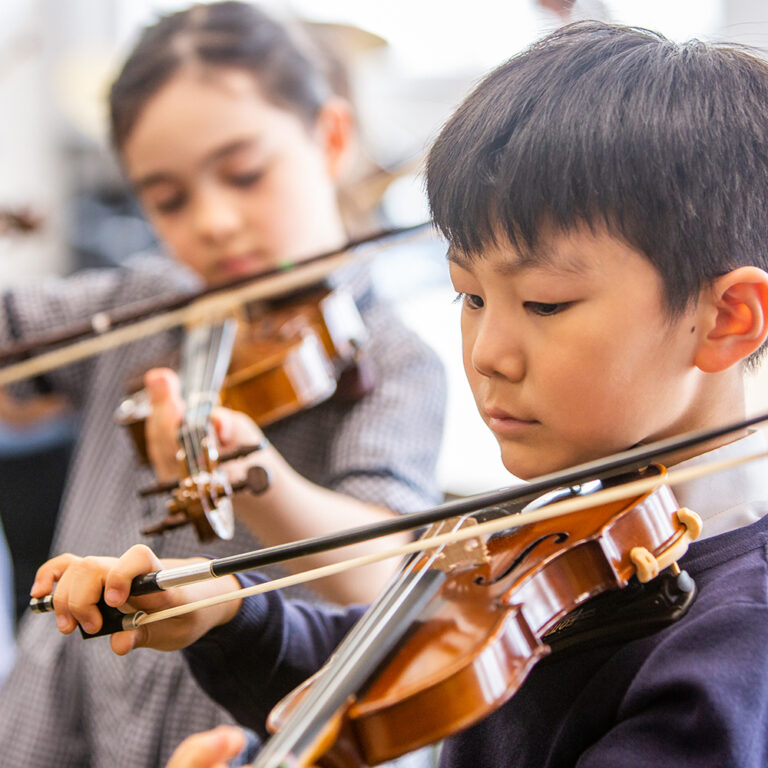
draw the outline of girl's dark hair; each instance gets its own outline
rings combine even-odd
[[[156,24],[145,29],[111,88],[109,99],[111,138],[117,152],[121,150],[147,101],[182,67],[193,64],[209,67],[234,67],[253,74],[258,81],[262,94],[274,104],[292,110],[310,126],[324,103],[334,92],[322,68],[328,63],[296,29],[290,29],[253,5],[241,1],[195,5],[183,11],[162,17]]]
[[[744,48],[691,41],[681,45],[647,30],[590,22],[568,25],[497,68],[480,83],[443,128],[427,159],[427,187],[434,220],[453,246],[471,257],[502,235],[534,260],[536,243],[548,226],[565,231],[580,225],[602,227],[643,253],[661,274],[671,317],[686,307],[713,278],[739,266],[754,265],[768,270],[768,65]]]

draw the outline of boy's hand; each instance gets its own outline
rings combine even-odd
[[[239,583],[232,575],[128,600],[132,579],[138,575],[200,561],[200,558],[160,561],[149,548],[143,545],[135,545],[119,558],[97,557],[82,558],[71,554],[64,554],[50,560],[38,569],[30,595],[39,598],[51,593],[55,585],[54,607],[59,631],[68,635],[80,624],[86,632],[95,633],[102,627],[102,617],[95,605],[103,595],[106,603],[125,612],[140,610],[151,612],[184,604],[238,589]],[[137,647],[148,647],[165,651],[177,650],[188,646],[214,627],[231,620],[239,609],[240,600],[233,601],[112,635],[110,641],[112,649],[117,655],[124,655]]]
[[[226,768],[229,760],[237,756],[245,745],[245,736],[242,730],[233,726],[222,725],[212,730],[192,735],[185,739],[174,752],[166,768]]]

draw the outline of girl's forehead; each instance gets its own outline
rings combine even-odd
[[[253,99],[264,102],[268,101],[260,85],[256,74],[241,68],[232,66],[214,66],[209,64],[197,62],[191,62],[183,66],[174,73],[158,91],[156,96],[171,88],[183,87],[188,91],[197,91],[201,93],[216,92],[234,99]]]
[[[213,157],[230,146],[248,143],[255,149],[302,141],[307,133],[305,126],[296,115],[264,99],[249,74],[235,70],[223,70],[212,78],[192,72],[181,73],[168,82],[146,104],[122,147],[123,160],[131,177],[142,176],[173,163],[175,157],[186,163],[191,157],[197,163]]]

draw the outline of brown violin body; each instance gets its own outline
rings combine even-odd
[[[345,291],[314,287],[301,295],[250,304],[238,318],[238,329],[230,366],[220,396],[223,405],[247,414],[262,428],[335,396],[352,401],[365,395],[373,386],[373,377],[362,353],[367,333],[353,299]],[[144,432],[146,419],[151,409],[145,390],[139,390],[124,400],[115,413],[115,420],[129,431],[140,461],[147,465],[148,459]]]
[[[685,552],[689,540],[698,536],[698,517],[686,510],[680,510],[666,485],[642,497],[625,500],[514,529],[485,543],[482,563],[477,558],[478,547],[446,565],[447,577],[440,590],[398,648],[338,713],[337,723],[324,733],[313,753],[302,757],[298,764],[351,765],[349,755],[355,755],[359,765],[375,765],[442,739],[486,717],[515,694],[534,665],[550,652],[544,636],[567,614],[598,594],[624,587],[634,575],[645,581]],[[272,713],[270,725],[278,731],[289,723],[291,712],[315,685],[324,685],[323,671],[282,702]]]
[[[298,294],[248,304],[238,315],[233,345],[229,346],[227,375],[215,388],[223,405],[247,414],[262,428],[334,397],[346,401],[354,401],[364,396],[373,386],[373,377],[363,352],[367,333],[352,296],[340,289],[332,290],[324,286],[312,286]],[[154,534],[192,523],[201,541],[231,537],[234,532],[234,519],[230,500],[233,488],[218,464],[236,456],[219,457],[214,436],[198,428],[190,430],[183,444],[194,448],[195,461],[192,467],[186,450],[179,451],[180,479],[179,483],[165,483],[140,491],[142,496],[171,492],[166,519],[143,530],[144,534]],[[146,392],[142,390],[122,402],[116,413],[116,421],[128,429],[141,464],[149,464],[145,435],[145,422],[151,408]],[[246,485],[250,491],[260,493],[268,488],[268,475],[264,474],[255,489],[253,482]],[[199,389],[208,399],[212,395],[208,384]],[[206,364],[196,370],[210,370],[213,366]]]
[[[221,394],[222,404],[232,409],[246,412],[259,426],[265,426],[326,400],[337,392],[340,381],[346,384],[345,390],[337,394],[347,399],[356,399],[363,396],[372,386],[371,378],[363,373],[361,353],[367,334],[354,302],[347,292],[321,289],[276,307],[247,307],[251,318],[239,324],[231,367]],[[348,386],[356,375],[362,386],[358,388]]]

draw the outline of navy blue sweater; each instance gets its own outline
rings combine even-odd
[[[646,766],[763,768],[768,765],[768,570],[767,566],[768,516],[754,524],[693,544],[681,564],[696,580],[700,594],[686,618],[646,638],[547,657],[537,664],[513,698],[485,720],[445,741],[440,768],[529,768],[617,768]],[[360,607],[335,611],[282,599],[277,592],[245,600],[239,615],[227,625],[211,632],[184,652],[195,676],[206,691],[244,724],[262,734],[268,709],[321,665],[362,612]],[[251,584],[260,578],[252,574],[243,580]]]

